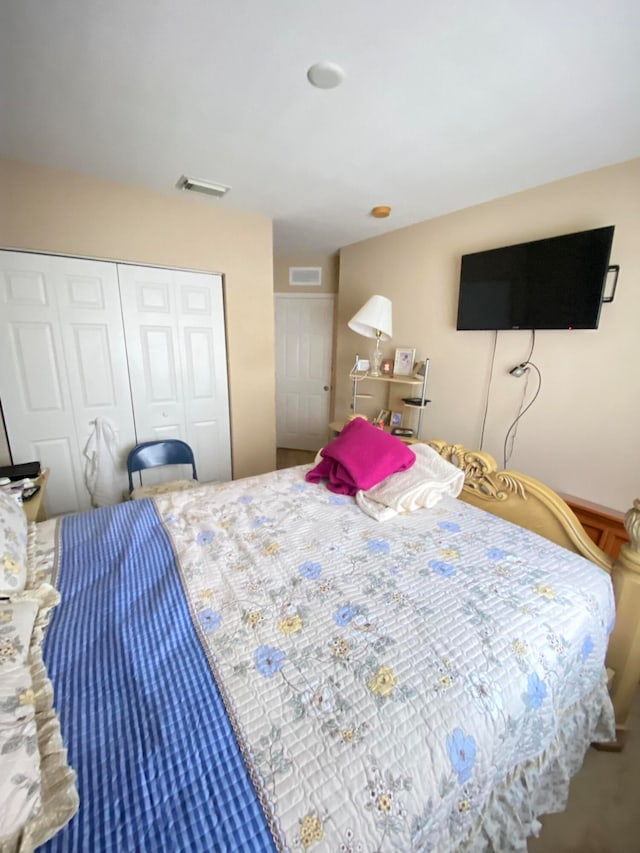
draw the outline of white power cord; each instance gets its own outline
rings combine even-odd
[[[503,452],[503,468],[506,468],[507,463],[513,453],[513,449],[517,432],[517,425],[526,412],[530,409],[540,393],[542,382],[541,372],[533,362],[529,361],[518,366],[518,368],[522,368],[522,372],[518,373],[514,373],[515,368],[510,373],[515,376],[520,376],[526,373],[527,377],[524,388],[519,413],[507,431],[505,438]],[[538,386],[533,397],[524,409],[522,408],[526,395],[529,378],[529,367],[533,368],[536,372],[538,377]],[[507,445],[512,429],[514,432],[510,449],[507,456]]]

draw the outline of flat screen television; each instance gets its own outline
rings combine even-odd
[[[607,270],[609,265],[614,225],[566,235],[509,246],[462,256],[457,322],[457,330],[554,329],[596,329],[598,325]]]

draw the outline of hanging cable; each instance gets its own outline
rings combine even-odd
[[[534,350],[535,344],[535,330],[532,330],[532,338],[531,347],[527,359],[521,363],[512,368],[509,372],[512,376],[519,378],[527,372],[526,370],[527,366],[530,362]]]
[[[506,449],[509,435],[509,430],[505,437],[505,445],[503,453],[503,468],[505,468],[508,461],[511,457],[517,435],[519,420],[524,406],[528,388],[530,376],[530,371],[524,367],[524,370],[526,376],[519,408],[516,418],[512,425],[513,429],[511,436],[511,442],[509,450]],[[521,364],[519,368],[523,368]]]
[[[533,368],[536,372],[538,377],[538,386],[533,397],[526,407],[522,410],[522,405],[524,402],[527,386],[525,385],[520,412],[508,429],[505,438],[503,452],[503,468],[506,468],[508,459],[511,457],[515,440],[515,433],[511,446],[509,456],[507,456],[507,445],[510,433],[517,425],[521,419],[531,407],[537,398],[540,392],[542,384],[542,380],[541,373],[537,366],[531,361],[527,361],[525,366]]]
[[[488,410],[489,401],[496,351],[498,330],[494,330],[494,336],[493,347],[489,374],[487,386],[484,413],[482,423],[479,449],[482,450],[483,446],[484,434]]]
[[[532,357],[535,345],[535,333],[536,335],[535,329],[531,329],[532,333],[531,346],[529,354],[525,362],[524,361],[524,365],[527,365],[530,361],[531,357]]]

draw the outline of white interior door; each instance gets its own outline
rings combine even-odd
[[[276,427],[278,447],[309,450],[317,450],[326,443],[328,430],[332,357],[334,301],[331,295],[298,295],[276,294],[275,306],[276,360]]]
[[[126,454],[135,443],[135,438],[116,270],[115,264],[78,259],[13,252],[0,252],[0,391],[13,463],[37,460],[50,469],[45,505],[48,514],[53,515],[90,508],[90,497],[84,482],[84,459],[82,453],[96,417],[107,417],[118,430],[120,448],[119,471],[123,490],[126,486]]]
[[[122,265],[118,267],[136,430],[138,442],[176,437],[187,442],[194,449],[199,481],[231,479],[230,432],[222,278],[218,275]],[[145,484],[166,478],[166,473],[161,470],[145,474]],[[190,475],[186,468],[181,475]]]

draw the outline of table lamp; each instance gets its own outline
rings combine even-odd
[[[375,338],[375,346],[371,355],[371,363],[370,376],[382,376],[380,369],[382,358],[380,347],[380,342],[390,340],[392,333],[392,303],[388,298],[378,295],[373,295],[351,319],[348,323],[349,328],[361,335],[370,338]]]

